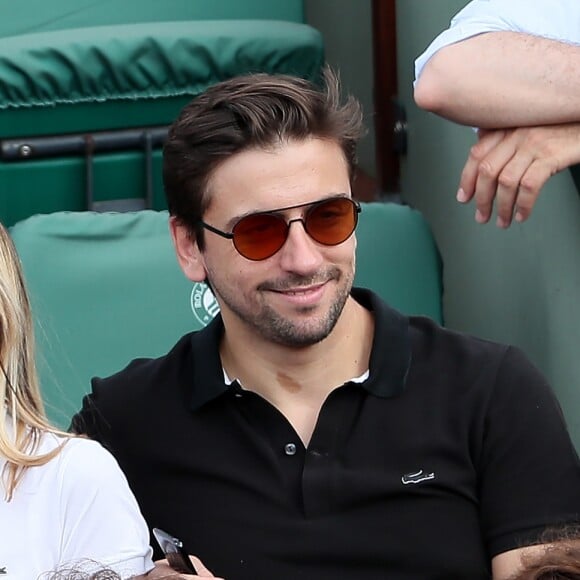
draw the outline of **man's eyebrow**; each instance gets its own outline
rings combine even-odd
[[[236,224],[238,222],[245,217],[253,215],[257,213],[270,213],[268,212],[262,212],[255,210],[251,210],[235,216],[230,219],[226,224],[226,231],[231,232],[233,228]]]
[[[259,214],[282,215],[285,211],[301,207],[306,207],[321,202],[337,198],[348,197],[352,194],[343,192],[339,193],[332,192],[326,197],[308,202],[276,208],[263,210],[256,209],[248,211],[231,218],[226,224],[227,231],[231,232],[232,228],[242,219],[248,216]]]
[[[250,210],[232,218],[226,223],[227,231],[231,232],[236,223],[244,218],[249,216],[266,214],[271,215],[278,215],[282,216],[284,212],[298,206],[287,206],[287,207],[271,209],[261,210]]]

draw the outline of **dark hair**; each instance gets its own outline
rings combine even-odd
[[[91,560],[84,560],[72,566],[66,566],[62,567],[57,570],[42,575],[40,580],[122,580],[122,578],[118,573],[111,569],[99,566],[97,563]],[[92,569],[92,571],[88,571],[87,568]]]
[[[356,145],[363,132],[361,106],[352,96],[341,104],[339,79],[327,66],[322,75],[322,87],[300,78],[286,75],[254,74],[240,76],[215,84],[191,101],[182,111],[170,129],[164,149],[163,177],[169,212],[198,237],[198,242],[203,249],[203,238],[198,223],[210,202],[207,187],[212,174],[221,163],[235,154],[253,148],[267,149],[281,142],[315,137],[336,142],[342,149],[352,178],[356,161]]]

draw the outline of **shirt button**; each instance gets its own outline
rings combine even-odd
[[[287,443],[284,447],[284,451],[286,455],[291,456],[295,455],[297,450],[296,445],[293,443]]]

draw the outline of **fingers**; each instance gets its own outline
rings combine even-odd
[[[198,573],[198,576],[186,576],[186,578],[198,578],[196,577],[205,578],[214,578],[217,580],[221,580],[223,579],[216,578],[210,570],[206,568],[199,558],[191,555],[189,557]]]
[[[491,217],[494,203],[497,211],[497,226],[503,228],[509,227],[514,217],[517,222],[523,222],[530,216],[541,190],[551,175],[580,160],[580,123],[566,125],[520,128],[508,130],[487,131],[481,134],[479,142],[472,147],[461,176],[457,199],[461,202],[475,201],[476,207],[475,218],[478,223],[487,223]]]
[[[470,153],[461,175],[459,189],[457,193],[457,200],[462,203],[469,202],[475,194],[480,165],[489,153],[500,143],[504,136],[504,131],[478,131],[479,141],[471,148]]]
[[[215,577],[211,571],[205,567],[199,558],[190,555],[189,557],[193,564],[197,572],[197,575],[193,575],[181,574],[170,567],[166,559],[155,561],[155,568],[147,574],[147,580],[193,580],[199,578],[212,578],[215,580],[225,580],[222,578]]]
[[[515,220],[520,223],[528,219],[542,188],[548,179],[557,171],[551,162],[544,160],[535,160],[526,171],[521,180],[515,210]]]
[[[478,223],[487,223],[492,215],[494,201],[500,190],[502,194],[501,204],[505,209],[511,205],[512,210],[521,175],[517,174],[514,170],[518,165],[513,159],[517,151],[513,139],[506,138],[505,132],[501,131],[499,135],[495,135],[494,145],[479,163],[474,196],[477,208],[475,218]]]
[[[501,170],[494,183],[490,184],[490,189],[497,188],[495,192],[491,191],[491,197],[489,207],[489,215],[491,215],[494,192],[496,199],[497,220],[496,223],[497,227],[506,228],[511,224],[516,202],[520,198],[522,180],[524,176],[534,162],[533,156],[526,150],[516,152],[514,147],[513,155]],[[539,193],[539,188],[535,193],[533,200],[530,197],[528,206],[530,213],[536,198]]]
[[[155,566],[146,576],[147,580],[170,580],[168,579],[176,580],[183,577],[177,572],[169,566],[168,562],[164,559],[165,560],[159,560],[154,562]]]

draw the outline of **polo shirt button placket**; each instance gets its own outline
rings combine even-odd
[[[286,455],[291,456],[295,455],[296,454],[297,448],[295,444],[293,443],[287,443],[284,447],[284,451]]]

